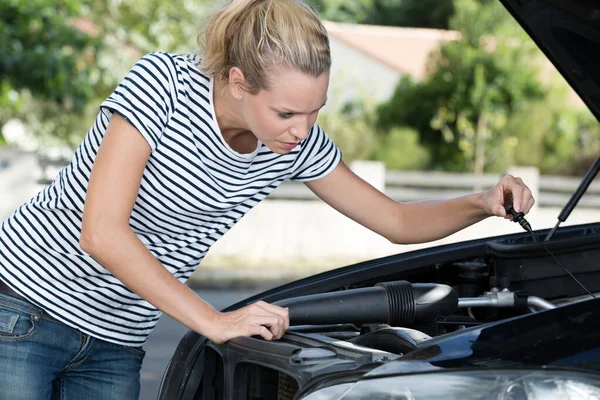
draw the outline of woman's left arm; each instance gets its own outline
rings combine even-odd
[[[383,236],[393,243],[399,244],[420,243],[440,239],[493,215],[509,219],[513,216],[506,215],[505,206],[512,204],[515,210],[528,213],[534,203],[531,192],[521,179],[507,175],[502,178],[496,186],[488,191],[447,200],[400,203],[393,200],[373,187],[355,174],[341,161],[338,166],[328,175],[320,179],[305,183],[315,194],[338,211],[362,225]]]

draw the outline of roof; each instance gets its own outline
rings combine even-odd
[[[409,74],[418,80],[422,79],[425,73],[425,67],[431,52],[437,50],[441,44],[459,38],[461,33],[454,31],[419,28],[394,27],[339,23],[324,20],[324,24],[330,37],[339,40],[354,49],[378,61],[402,74]]]

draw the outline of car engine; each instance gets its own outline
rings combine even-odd
[[[386,260],[378,275],[367,276],[361,282],[355,279],[353,284],[322,292],[286,297],[273,303],[289,308],[291,327],[279,341],[266,341],[259,338],[237,338],[222,345],[206,342],[187,380],[200,382],[197,386],[188,385],[186,398],[201,399],[226,398],[243,399],[292,399],[309,385],[318,387],[321,377],[331,385],[331,376],[339,372],[340,379],[353,379],[372,369],[374,365],[400,359],[436,337],[522,315],[550,310],[565,304],[583,301],[590,298],[565,270],[527,236],[517,235],[507,238],[477,242],[417,259],[418,265],[411,264],[411,259]],[[547,245],[594,292],[600,292],[600,271],[595,260],[600,259],[599,227],[586,231],[570,232],[566,229]]]

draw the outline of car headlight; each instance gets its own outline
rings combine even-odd
[[[366,379],[350,384],[346,383],[330,387],[314,392],[303,398],[305,400],[328,400],[332,399],[347,400],[359,399],[422,400],[438,399],[451,400],[600,400],[600,376],[596,375],[576,372],[548,370],[487,370],[482,371],[440,372]]]

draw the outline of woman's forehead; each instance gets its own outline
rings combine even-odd
[[[266,98],[282,105],[287,105],[299,111],[304,110],[313,110],[322,106],[326,99],[329,80],[329,73],[328,71],[315,78],[307,74],[289,69],[280,69],[271,73],[269,77],[269,86],[268,90],[263,91]]]

